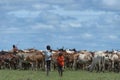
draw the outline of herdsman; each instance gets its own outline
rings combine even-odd
[[[16,55],[18,51],[18,48],[14,45],[13,44],[13,49],[12,50],[14,55]]]
[[[47,45],[46,48],[48,50],[44,51],[45,57],[46,69],[46,75],[49,76],[49,72],[51,69],[51,61],[52,51],[50,45]]]

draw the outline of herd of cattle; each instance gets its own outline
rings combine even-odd
[[[65,62],[64,68],[67,69],[65,68],[72,70],[76,70],[80,69],[84,70],[102,72],[106,71],[110,71],[119,72],[120,70],[120,51],[115,50],[109,51],[108,50],[104,51],[93,51],[95,52],[84,50],[76,51],[75,49],[71,50],[67,49],[68,50],[61,49],[57,49],[59,50],[52,50],[52,54],[51,67],[53,70],[57,68],[57,63],[56,59],[60,51],[61,52],[62,52],[64,56]],[[37,70],[42,69],[40,70],[45,70],[45,58],[44,51],[40,50],[32,49],[28,49],[24,50],[18,50],[17,54],[15,56],[12,51],[0,51],[0,69],[24,69],[24,70],[28,69]]]

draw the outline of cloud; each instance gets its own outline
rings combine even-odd
[[[52,1],[47,0],[43,2],[50,4],[54,4],[58,5],[62,8],[66,10],[80,10],[89,9],[102,10],[106,11],[107,10],[111,11],[112,10],[117,11],[115,10],[120,10],[120,4],[119,0],[90,0],[92,1],[86,0],[78,0],[80,1],[72,0],[66,0],[62,1],[58,0],[57,1],[55,0],[50,0]]]
[[[7,10],[20,9],[39,9],[39,10],[43,9],[41,10],[46,9],[44,10],[48,9],[51,10],[49,9],[53,9],[55,8],[51,8],[56,5],[61,7],[62,9],[67,10],[82,10],[89,9],[102,10],[106,11],[107,10],[111,11],[112,10],[116,11],[120,10],[120,1],[118,0],[90,0],[92,1],[86,0],[63,0],[65,1],[59,0],[43,0],[45,1],[41,0],[21,0],[23,1],[19,0],[3,0],[5,1],[0,1],[1,4],[4,4],[4,6],[0,6],[3,8]],[[20,6],[21,5],[23,6]]]
[[[67,40],[67,41],[71,39],[75,39],[75,36],[69,35],[59,35],[59,37],[58,38],[63,40]],[[56,36],[57,38],[57,35]]]
[[[76,0],[63,0],[65,1],[59,0],[43,0],[45,1],[41,0],[40,1],[51,4],[68,4],[76,2],[74,1]]]
[[[41,10],[52,9],[52,8],[49,4],[41,3],[34,3],[36,4],[32,4],[32,6],[34,9]]]
[[[115,47],[116,43],[119,43],[119,39],[118,35],[120,35],[119,31],[120,29],[119,24],[120,26],[120,14],[119,12],[120,8],[119,4],[119,0],[69,0],[19,0],[1,0],[0,2],[1,6],[0,8],[1,12],[0,21],[1,28],[0,29],[0,39],[5,39],[1,41],[5,43],[1,44],[2,45],[6,45],[6,47],[10,47],[7,45],[18,41],[18,40],[22,41],[20,46],[24,48],[27,47],[36,46],[40,48],[44,45],[49,44],[49,43],[55,46],[55,48],[58,46],[62,46],[79,48],[84,49],[82,48],[95,49],[103,49],[112,48],[108,46],[110,46]],[[38,46],[39,43],[41,43],[41,46]]]
[[[119,0],[102,0],[103,5],[107,6],[105,7],[115,8],[119,8],[120,9],[119,7],[120,5],[119,6],[120,2]]]
[[[21,32],[20,28],[16,27],[5,27],[7,28],[0,29],[0,33],[8,34],[9,33],[21,33]]]
[[[74,28],[79,28],[83,26],[79,23],[70,23],[70,26]]]
[[[120,1],[118,0],[93,0],[93,3],[96,8],[97,9],[99,9],[102,10],[100,9],[105,10],[112,11],[116,11],[120,10]]]
[[[60,25],[59,23],[61,29],[64,30],[68,30],[81,28],[83,27],[81,23],[81,22],[78,21],[73,19],[70,20],[70,19],[62,21],[61,21]]]
[[[82,37],[85,39],[92,39],[93,37],[93,35],[89,33],[86,33],[82,34]]]
[[[67,16],[73,18],[74,23],[76,19],[78,23],[79,22],[84,22],[88,21],[89,22],[94,21],[100,17],[105,15],[109,15],[113,13],[112,12],[100,11],[91,10],[87,9],[88,10],[80,10],[82,11],[76,10],[72,11],[71,9],[71,11],[67,10],[60,10],[54,11],[56,10],[51,10],[51,12],[53,12],[59,15],[65,17],[63,16]],[[62,13],[61,14],[61,12],[62,12]]]
[[[116,35],[109,35],[108,38],[114,40],[118,39],[118,36]]]
[[[31,17],[29,18],[34,18],[38,17],[41,12],[42,11],[35,11],[23,10],[15,10],[17,11],[12,11],[8,12],[9,17],[10,16],[14,16],[20,18],[26,18]]]
[[[31,29],[36,30],[46,29],[50,29],[50,30],[54,29],[54,26],[50,25],[42,24],[43,23],[38,23],[36,24],[32,26],[31,25]]]

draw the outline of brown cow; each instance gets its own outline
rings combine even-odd
[[[44,55],[41,53],[43,52],[37,51],[36,52],[30,53],[27,55],[27,58],[26,56],[24,60],[28,62],[30,62],[32,69],[32,70],[36,70],[40,68],[40,67],[44,68]]]
[[[0,52],[1,53],[0,56],[0,63],[3,68],[16,69],[18,64],[16,63],[18,63],[18,59],[17,56],[13,55],[13,53],[11,52],[6,51],[8,52],[1,51],[3,52]]]

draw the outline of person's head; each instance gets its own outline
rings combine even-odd
[[[63,55],[60,51],[59,54],[59,56],[62,56]]]
[[[14,48],[17,46],[13,45],[13,49]]]
[[[47,45],[46,48],[47,50],[51,50],[51,49],[50,45]]]

